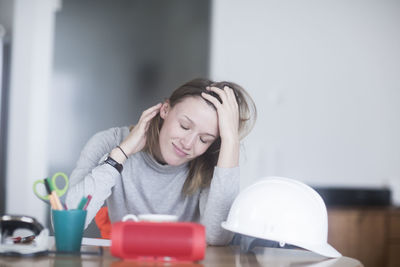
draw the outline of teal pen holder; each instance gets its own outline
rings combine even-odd
[[[87,212],[86,210],[52,210],[52,218],[55,237],[56,250],[64,252],[78,252],[80,251],[83,234]]]

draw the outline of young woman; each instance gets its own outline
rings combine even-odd
[[[256,117],[256,108],[250,96],[239,85],[229,82],[215,82],[205,79],[194,79],[177,88],[167,100],[144,111],[136,125],[129,127],[114,128],[98,133],[91,138],[81,153],[77,166],[70,178],[70,187],[66,201],[69,207],[76,207],[82,196],[93,195],[88,209],[86,227],[106,201],[111,222],[120,221],[125,214],[172,214],[178,216],[178,221],[192,221],[202,223],[206,228],[206,240],[209,245],[225,245],[230,241],[233,235],[219,226],[227,217],[231,205],[239,190],[239,151],[240,141],[253,127]]]

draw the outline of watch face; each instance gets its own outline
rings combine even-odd
[[[99,162],[99,164],[101,164],[105,163],[106,159],[109,157],[109,153],[107,153],[103,156],[102,157]]]

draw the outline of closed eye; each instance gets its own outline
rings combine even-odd
[[[213,140],[204,139],[200,137],[200,141],[205,144],[206,144],[212,141]]]
[[[189,130],[189,127],[186,127],[182,125],[180,125],[182,129],[187,130]]]

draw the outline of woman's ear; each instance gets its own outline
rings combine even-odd
[[[165,119],[168,113],[170,108],[169,103],[168,101],[165,101],[162,105],[160,109],[160,117],[163,119]]]

